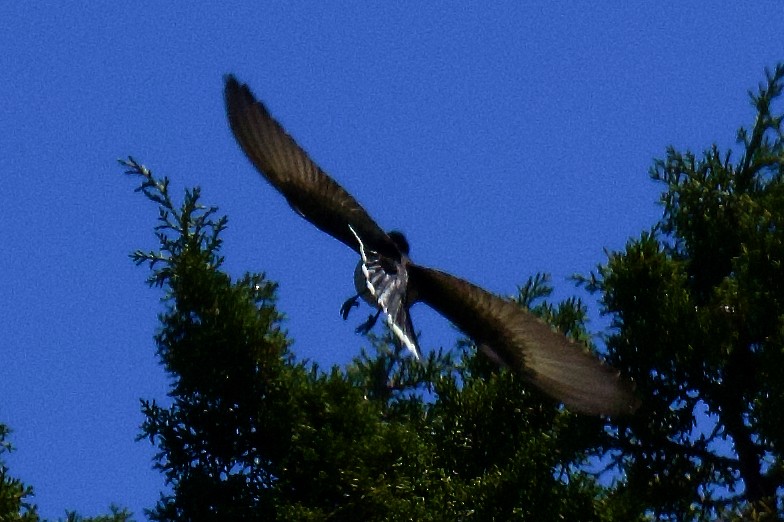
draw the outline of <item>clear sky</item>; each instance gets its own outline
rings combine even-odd
[[[87,516],[105,512],[111,501],[130,508],[138,517],[156,501],[164,480],[152,467],[153,446],[134,439],[142,422],[139,398],[165,398],[167,379],[156,360],[153,341],[161,291],[145,287],[146,270],[131,264],[129,251],[154,248],[155,207],[133,191],[136,181],[123,176],[115,159],[131,154],[160,175],[168,175],[178,199],[185,187],[201,185],[205,203],[218,205],[230,218],[224,251],[229,272],[262,271],[280,283],[280,302],[296,354],[326,365],[346,363],[366,343],[352,332],[368,309],[344,324],[337,309],[351,293],[355,254],[297,217],[251,167],[229,133],[223,108],[222,75],[231,72],[247,83],[314,159],[359,199],[384,228],[399,228],[409,236],[414,261],[444,269],[505,295],[537,270],[552,273],[560,297],[573,293],[567,276],[586,272],[605,259],[604,249],[618,249],[659,218],[658,186],[649,180],[647,170],[668,144],[700,151],[713,143],[732,146],[737,126],[753,122],[746,92],[763,79],[763,68],[784,59],[784,8],[778,0],[743,3],[643,2],[621,9],[590,2],[505,2],[467,6],[454,3],[343,3],[339,10],[318,2],[211,4],[192,10],[165,2],[138,2],[128,10],[107,3],[3,2],[0,7],[0,204],[4,210],[0,334],[0,421],[12,427],[11,474],[34,486],[41,515],[55,518],[72,508]],[[415,306],[413,313],[424,350],[453,343],[454,332],[431,312]]]

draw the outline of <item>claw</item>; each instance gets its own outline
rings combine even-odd
[[[365,335],[372,329],[381,313],[381,309],[379,309],[375,315],[369,315],[368,320],[358,326],[355,330],[355,333]]]
[[[344,302],[340,309],[340,313],[343,319],[346,321],[350,312],[352,307],[359,307],[358,299],[359,295],[355,295]]]

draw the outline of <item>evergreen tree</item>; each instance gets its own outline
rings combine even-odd
[[[653,179],[664,184],[663,219],[581,281],[600,295],[603,309],[613,320],[606,346],[610,362],[636,381],[643,405],[636,416],[609,421],[572,415],[507,371],[498,371],[466,341],[453,350],[429,350],[422,364],[403,357],[389,335],[373,337],[348,368],[324,371],[295,359],[275,304],[276,286],[261,274],[246,274],[234,280],[222,270],[221,237],[227,221],[199,203],[199,189],[188,191],[181,206],[173,205],[167,184],[130,159],[128,172],[141,177],[140,191],[159,206],[158,250],[134,253],[135,262],[151,266],[150,284],[164,289],[164,311],[155,341],[162,362],[173,381],[167,404],[145,401],[143,435],[159,448],[156,461],[171,488],[150,514],[154,520],[246,519],[297,520],[650,520],[775,519],[782,517],[784,409],[784,211],[782,117],[772,106],[781,93],[784,67],[779,65],[752,99],[758,114],[753,129],[738,132],[739,158],[714,146],[700,157],[672,150],[651,169]],[[584,305],[574,298],[555,306],[546,302],[550,287],[539,275],[518,290],[517,300],[578,340],[587,340]]]
[[[172,380],[168,405],[144,400],[143,438],[149,438],[159,449],[156,466],[164,473],[172,493],[163,495],[151,515],[154,520],[456,520],[600,520],[606,510],[606,494],[578,465],[607,442],[601,419],[573,416],[510,372],[499,372],[474,349],[430,350],[422,363],[402,356],[389,335],[372,339],[372,350],[362,352],[347,369],[322,370],[296,360],[281,329],[281,315],[275,305],[276,285],[260,274],[246,274],[234,280],[222,270],[221,238],[227,220],[199,203],[199,189],[187,191],[183,204],[175,206],[169,194],[168,180],[155,178],[147,169],[130,159],[128,172],[141,177],[140,191],[159,206],[158,250],[133,253],[136,264],[148,263],[152,270],[148,282],[164,289],[164,311],[156,338],[159,356]],[[584,336],[584,307],[576,299],[555,307],[542,302],[551,290],[540,276],[519,289],[518,302],[569,328],[573,336]]]
[[[37,509],[30,499],[33,495],[33,488],[10,476],[9,471],[2,458],[3,454],[11,452],[13,448],[7,440],[10,431],[6,425],[0,423],[0,522],[33,522],[38,520]]]
[[[133,522],[132,515],[130,511],[112,504],[109,509],[110,514],[106,515],[100,515],[93,517],[84,517],[73,511],[66,511],[66,518],[62,522]]]
[[[19,480],[10,476],[9,470],[0,457],[0,522],[40,522],[37,506],[30,501],[34,494],[31,486],[26,485]],[[109,515],[100,515],[96,517],[83,517],[74,511],[66,511],[65,522],[132,522],[131,514],[128,510],[111,505]],[[13,446],[6,440],[10,431],[4,424],[0,424],[0,456],[13,450]]]
[[[751,98],[757,114],[751,131],[741,128],[737,136],[740,151],[722,151],[715,145],[700,156],[672,149],[650,169],[652,178],[666,186],[661,198],[664,211],[660,222],[608,259],[588,282],[590,288],[601,292],[604,311],[612,316],[614,331],[607,341],[613,364],[635,379],[644,403],[636,416],[619,424],[618,447],[623,451],[622,468],[628,476],[624,495],[654,518],[665,520],[714,519],[718,517],[773,520],[783,516],[782,493],[784,482],[784,262],[784,144],[782,140],[782,113],[774,110],[784,82],[784,65],[777,66]]]

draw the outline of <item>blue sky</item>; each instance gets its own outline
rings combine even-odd
[[[153,447],[134,440],[142,420],[138,398],[165,398],[167,378],[157,363],[153,343],[160,293],[145,286],[146,271],[131,264],[129,251],[154,248],[155,207],[133,192],[135,181],[122,175],[115,159],[132,154],[159,175],[168,175],[178,198],[184,187],[201,185],[205,203],[218,205],[230,220],[224,243],[229,272],[262,271],[280,283],[280,305],[297,354],[325,365],[346,363],[365,342],[352,332],[367,310],[344,324],[337,309],[352,290],[351,276],[356,259],[351,251],[304,222],[253,170],[229,133],[223,109],[222,76],[230,71],[247,83],[319,164],[357,197],[384,228],[399,228],[408,234],[414,261],[441,268],[505,295],[538,270],[552,273],[560,297],[574,292],[565,277],[588,271],[660,217],[656,199],[661,188],[648,179],[647,169],[668,145],[700,151],[713,143],[732,146],[736,127],[753,121],[746,92],[763,79],[763,68],[784,59],[784,19],[779,1],[746,3],[640,3],[623,9],[587,3],[496,3],[491,6],[347,3],[329,9],[319,2],[216,4],[194,9],[143,1],[125,10],[97,3],[77,9],[55,3],[4,2],[0,8],[0,167],[4,238],[0,364],[0,422],[10,425],[17,450],[8,460],[13,475],[34,486],[41,515],[55,518],[71,508],[89,516],[105,511],[111,501],[128,507],[139,516],[156,501],[164,481],[152,468]],[[413,308],[424,350],[453,343],[454,331],[428,309]]]

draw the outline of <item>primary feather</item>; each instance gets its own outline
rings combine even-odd
[[[417,292],[416,298],[429,305],[454,323],[493,359],[524,375],[528,380],[548,394],[560,400],[573,409],[584,413],[612,415],[630,413],[637,409],[638,403],[630,383],[620,378],[619,372],[601,363],[595,356],[584,351],[581,347],[511,300],[501,298],[473,284],[444,272],[412,264],[407,267],[412,286]]]
[[[236,139],[247,156],[269,183],[283,195],[293,209],[321,230],[331,235],[359,253],[358,246],[347,225],[351,225],[370,247],[388,256],[398,255],[396,245],[352,196],[313,162],[306,153],[270,114],[264,104],[256,100],[246,85],[240,83],[232,76],[227,76],[225,88],[225,99],[229,123]]]

